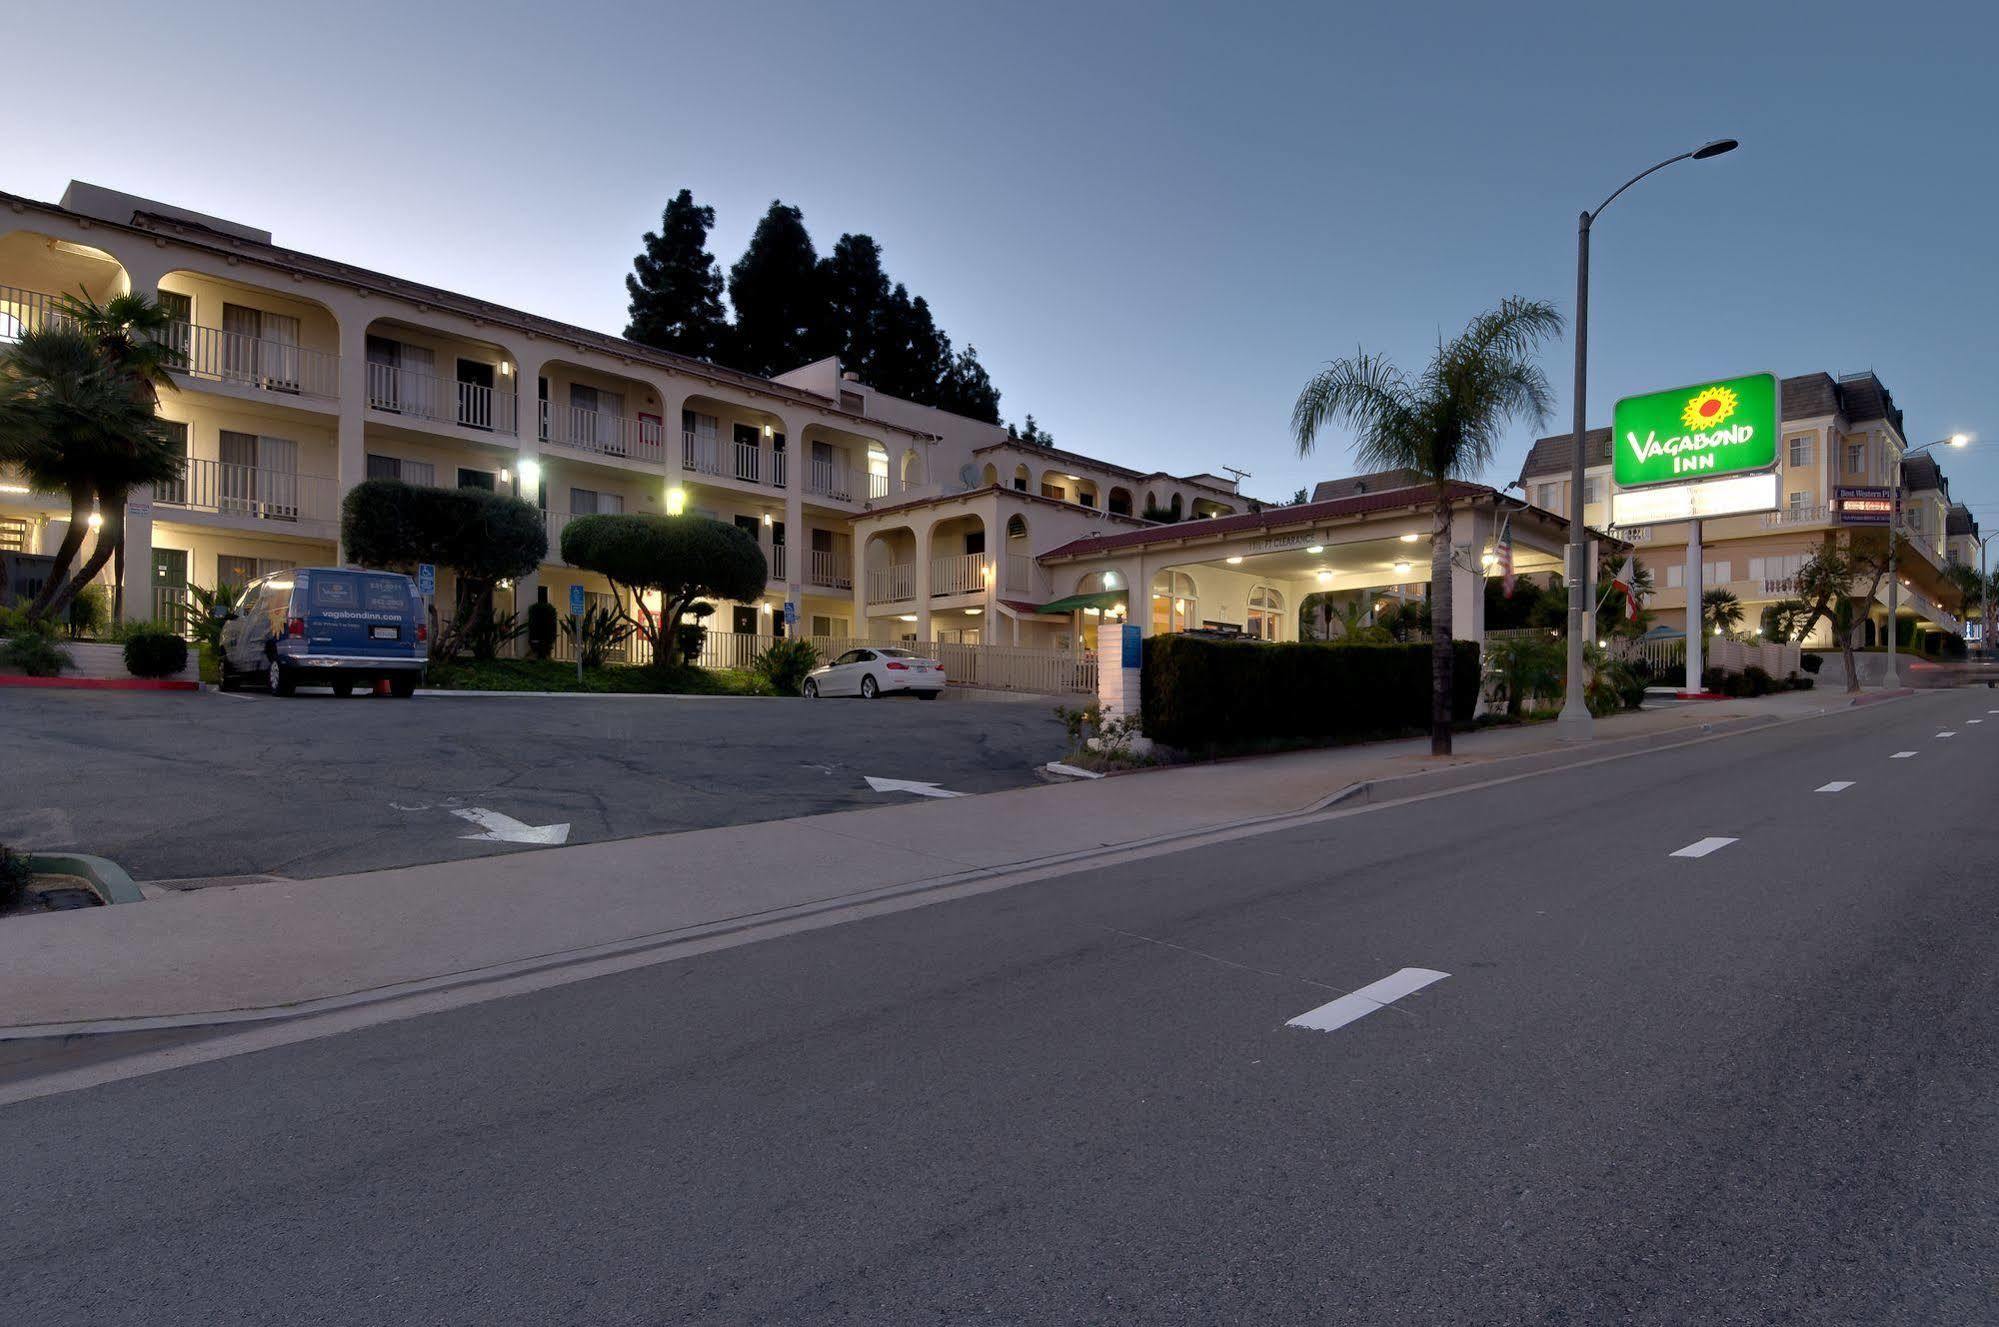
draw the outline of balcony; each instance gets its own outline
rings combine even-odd
[[[783,544],[773,544],[764,547],[768,568],[768,581],[781,582],[788,580],[787,567],[787,546]]]
[[[336,484],[332,477],[300,475],[296,473],[202,459],[187,460],[181,479],[153,486],[156,505],[285,523],[312,522],[332,523],[338,515]]]
[[[930,592],[932,596],[983,592],[989,583],[993,573],[991,560],[984,552],[932,558]]]
[[[583,407],[557,407],[544,400],[540,405],[540,437],[544,442],[582,452],[657,464],[664,460],[663,429],[659,420],[630,418]]]
[[[720,475],[722,471],[721,455],[722,445],[717,437],[683,430],[682,469],[699,474]]]
[[[0,285],[0,342],[17,340],[23,333],[41,328],[60,318],[55,307],[59,297],[47,293],[4,285]]]
[[[1030,555],[1009,553],[1005,557],[1005,575],[1004,586],[1007,591],[1036,597],[1046,592],[1046,586],[1038,563]]]
[[[199,380],[212,381],[282,395],[337,401],[340,390],[340,358],[336,355],[291,343],[187,323],[175,323],[168,331],[165,342],[180,352],[183,361],[174,371]]]
[[[868,602],[887,603],[914,599],[914,564],[904,563],[867,571],[866,587]]]
[[[1763,524],[1765,528],[1778,528],[1821,525],[1828,520],[1828,510],[1823,504],[1799,507],[1788,507],[1779,511],[1763,513]]]
[[[890,478],[886,472],[869,471],[867,479],[867,489],[868,499],[872,501],[881,499],[887,496],[890,490]]]
[[[367,366],[368,408],[395,414],[446,423],[481,431],[513,435],[517,430],[517,394],[467,382],[449,380],[371,361]]]
[[[852,471],[845,464],[829,459],[815,458],[811,461],[805,488],[806,493],[842,501],[853,501]]]
[[[833,551],[813,550],[809,555],[807,567],[809,584],[818,587],[839,590],[852,590],[853,584],[846,557]]]

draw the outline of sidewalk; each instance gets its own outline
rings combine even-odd
[[[1430,757],[1426,738],[1172,768],[989,794],[325,878],[206,889],[136,904],[12,919],[0,933],[0,1039],[132,1027],[121,1020],[261,1017],[315,1001],[388,997],[411,983],[470,982],[496,970],[561,964],[618,946],[664,945],[693,928],[732,930],[1012,871],[1054,867],[1076,856],[1306,812],[1341,797],[1388,798],[1695,737],[1704,729],[1747,728],[1846,707],[1843,694],[1812,692],[1641,711],[1598,722],[1599,740],[1587,748],[1562,748],[1550,723],[1462,735],[1452,757]],[[1429,776],[1399,788],[1380,783],[1408,775]]]

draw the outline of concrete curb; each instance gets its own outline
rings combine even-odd
[[[42,872],[75,875],[89,880],[108,904],[145,902],[144,894],[124,869],[108,859],[92,855],[71,853],[28,853],[23,855],[31,869]]]

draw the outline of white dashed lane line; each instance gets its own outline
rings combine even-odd
[[[1333,1031],[1448,976],[1445,972],[1418,968],[1404,968],[1391,975],[1288,1020],[1285,1026],[1320,1031]]]
[[[1704,857],[1739,840],[1734,837],[1710,837],[1698,840],[1668,855],[1675,857],[1694,858]]]
[[[1956,735],[1955,730],[1947,730],[1945,731],[1940,731],[1935,734],[1935,738],[1950,738]]]
[[[1918,753],[1915,751],[1910,750],[1908,751],[1898,751],[1891,756],[1892,759],[1903,759],[1915,757]]]
[[[1853,781],[1833,781],[1819,787],[1814,791],[1822,793],[1837,793],[1854,786]]]

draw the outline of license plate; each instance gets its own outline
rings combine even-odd
[[[377,625],[370,628],[370,635],[372,639],[381,640],[399,640],[399,628],[395,626],[385,626]]]

